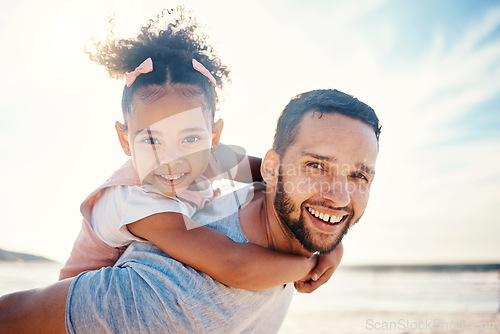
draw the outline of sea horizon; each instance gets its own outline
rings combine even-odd
[[[419,271],[423,270],[436,271],[460,270],[469,271],[500,271],[500,258],[499,260],[487,261],[478,260],[474,261],[460,261],[454,260],[402,262],[395,261],[365,262],[342,262],[339,267],[346,269],[363,270],[374,270],[383,271],[388,270]],[[49,258],[42,255],[22,252],[11,251],[0,248],[0,263],[5,262],[48,262],[63,265],[64,261]]]

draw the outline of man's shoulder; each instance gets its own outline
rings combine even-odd
[[[220,231],[228,236],[237,242],[248,242],[241,229],[240,214],[240,210],[247,210],[250,204],[260,199],[265,193],[265,184],[261,183],[254,183],[252,184],[245,184],[240,187],[236,187],[231,191],[225,193],[208,204],[204,209],[197,212],[192,218],[199,224],[205,225]]]
[[[165,292],[173,298],[181,300],[191,298],[192,295],[197,293],[203,284],[206,278],[204,274],[172,258],[150,242],[135,242],[130,245],[122,256],[114,266],[122,269],[128,268],[137,273],[145,280],[148,286],[162,286],[168,288]]]

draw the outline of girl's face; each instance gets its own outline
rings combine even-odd
[[[117,130],[124,152],[132,157],[134,165],[142,182],[152,184],[165,195],[174,196],[180,194],[198,177],[203,173],[208,164],[211,149],[217,145],[221,130],[220,121],[212,127],[211,120],[202,110],[202,96],[191,98],[182,97],[175,89],[152,103],[134,102],[134,112],[127,118],[128,128],[124,130],[117,126]]]

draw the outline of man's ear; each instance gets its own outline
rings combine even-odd
[[[123,124],[117,121],[115,124],[115,128],[118,135],[119,140],[124,153],[128,156],[131,156],[131,152],[128,138],[127,129],[126,125]]]
[[[216,147],[219,143],[224,123],[222,119],[220,119],[215,123],[213,124],[212,131],[212,141],[211,150],[212,154],[214,152]]]
[[[274,149],[270,149],[266,154],[261,164],[261,174],[264,181],[269,185],[273,186],[277,186],[278,179],[280,166],[280,156]]]

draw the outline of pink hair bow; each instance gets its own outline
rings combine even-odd
[[[129,88],[140,74],[144,74],[153,71],[153,63],[151,58],[149,57],[143,62],[133,71],[128,74],[126,78],[126,86]]]
[[[202,74],[207,78],[210,80],[214,87],[216,87],[216,81],[215,79],[209,71],[205,68],[203,64],[194,59],[192,59],[193,68]]]

